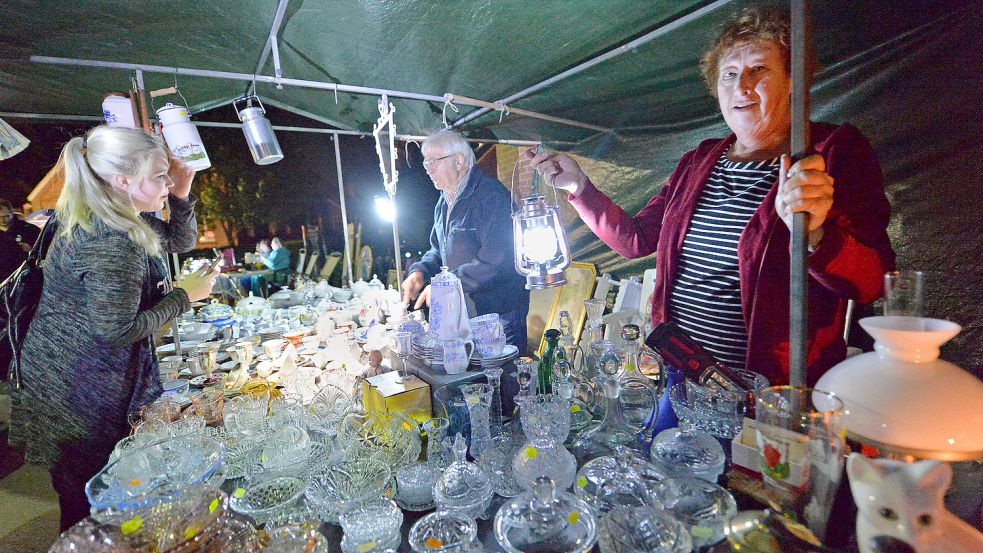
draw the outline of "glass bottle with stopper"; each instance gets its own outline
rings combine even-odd
[[[621,328],[621,336],[624,341],[626,350],[621,381],[621,391],[620,396],[624,418],[628,424],[640,431],[647,421],[657,417],[659,390],[655,383],[641,374],[639,353],[641,345],[639,341],[640,333],[639,325],[627,324]]]
[[[567,348],[561,347],[557,349],[557,356],[553,366],[553,389],[555,393],[566,400],[570,404],[571,434],[577,435],[587,427],[592,421],[592,416],[588,406],[577,397],[578,384],[582,384],[579,380],[579,376],[574,374],[573,366],[565,352]],[[572,336],[562,336],[561,341],[566,340],[572,344]]]
[[[537,374],[536,394],[540,395],[553,393],[552,384],[553,367],[557,353],[560,335],[560,331],[553,329],[547,329],[544,335],[546,342],[546,348],[538,365]]]
[[[584,432],[574,441],[573,450],[579,460],[584,461],[605,455],[612,455],[619,446],[637,449],[639,445],[636,437],[637,429],[628,424],[624,417],[620,397],[622,368],[621,359],[609,341],[597,364],[597,372],[603,392],[603,397],[605,404],[605,415],[601,422]]]

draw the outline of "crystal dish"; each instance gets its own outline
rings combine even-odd
[[[223,448],[220,442],[204,436],[184,436],[163,440],[144,447],[128,450],[118,459],[110,463],[85,484],[85,493],[90,503],[93,515],[102,520],[117,513],[143,508],[183,494],[188,488],[198,485],[220,484],[224,477],[222,472]]]
[[[642,551],[649,553],[689,553],[692,549],[691,537],[684,525],[667,512],[657,508],[620,506],[615,508],[602,517],[598,525],[598,543],[602,553],[636,553]]]
[[[340,514],[353,506],[366,501],[382,498],[391,486],[392,475],[389,467],[379,461],[364,459],[356,461],[351,461],[330,467],[327,471],[313,478],[306,491],[307,499],[317,511],[322,520],[332,523],[337,523]]]
[[[229,503],[231,508],[238,513],[248,516],[254,520],[257,525],[261,525],[279,513],[288,510],[304,493],[307,483],[304,479],[293,476],[278,476],[267,479],[263,479],[250,483],[244,488],[239,488],[233,493]]]
[[[474,520],[469,517],[457,513],[443,512],[437,512],[426,515],[413,524],[410,530],[408,540],[414,552],[421,553],[441,552],[446,553],[469,553],[481,550],[476,548],[477,526]]]

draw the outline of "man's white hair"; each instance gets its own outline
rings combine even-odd
[[[468,142],[457,132],[448,129],[444,129],[430,136],[421,144],[421,150],[426,157],[428,152],[437,149],[443,152],[443,155],[463,155],[468,171],[475,163],[475,158],[474,153]]]

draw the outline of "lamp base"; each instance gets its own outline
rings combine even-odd
[[[550,288],[562,286],[566,284],[565,271],[551,274],[547,273],[541,274],[534,274],[526,275],[526,281],[525,288],[528,290],[534,290]]]

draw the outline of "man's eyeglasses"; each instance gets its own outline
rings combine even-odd
[[[433,165],[442,160],[453,156],[455,154],[451,154],[439,158],[429,159],[424,159],[423,166],[425,169],[429,169]]]

